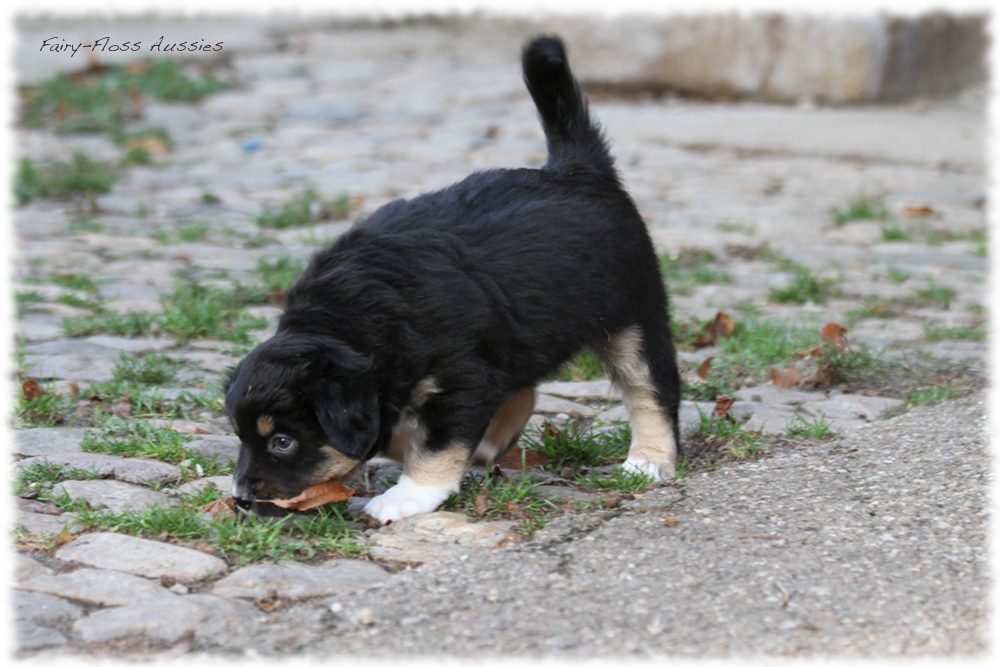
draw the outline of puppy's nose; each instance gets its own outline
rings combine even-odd
[[[247,512],[251,511],[253,503],[253,499],[238,498],[240,497],[233,496],[236,508],[242,511]]]
[[[254,493],[250,490],[249,485],[242,479],[237,479],[234,477],[232,492],[234,503],[238,509],[245,511],[249,511],[253,503]]]

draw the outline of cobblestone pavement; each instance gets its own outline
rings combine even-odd
[[[822,361],[808,357],[783,364],[819,380],[782,388],[764,378],[742,380],[730,413],[771,440],[773,457],[694,473],[670,486],[613,500],[540,471],[547,494],[598,504],[556,518],[525,537],[513,521],[477,521],[456,512],[440,512],[385,528],[357,531],[368,558],[316,557],[301,563],[241,562],[200,544],[146,531],[143,537],[81,525],[79,507],[46,499],[65,497],[119,514],[149,506],[176,506],[207,485],[228,489],[227,465],[238,448],[218,404],[218,378],[254,343],[269,336],[281,307],[262,298],[233,315],[211,310],[207,327],[230,321],[229,334],[170,334],[170,318],[200,298],[180,286],[269,289],[263,264],[300,261],[387,201],[451,184],[474,169],[541,164],[545,146],[517,66],[522,35],[510,32],[470,47],[470,27],[445,22],[386,28],[290,31],[283,50],[231,53],[218,74],[241,85],[193,104],[147,101],[137,126],[166,128],[172,146],[148,165],[131,165],[110,192],[88,202],[33,199],[15,210],[18,383],[37,379],[42,398],[66,403],[65,419],[51,425],[20,412],[12,451],[18,475],[44,460],[93,474],[19,485],[15,609],[18,655],[328,654],[335,652],[567,655],[976,655],[985,650],[985,439],[982,394],[954,400],[985,375],[986,260],[984,162],[935,144],[933,163],[921,159],[920,145],[934,130],[966,136],[984,131],[981,110],[973,103],[844,112],[660,100],[593,99],[625,179],[659,248],[673,258],[668,276],[676,322],[709,322],[722,310],[746,327],[762,319],[793,323],[815,333],[828,321],[846,325],[849,339],[913,371],[931,367],[921,399],[897,381],[824,384]],[[625,414],[608,382],[567,380],[543,385],[533,423],[615,425]],[[115,410],[129,420],[184,436],[185,455],[148,458],[80,447],[103,436],[99,416]],[[82,153],[93,159],[120,160],[122,149],[107,137],[18,128],[16,153],[38,163]],[[162,357],[181,363],[152,399],[102,396],[132,360]],[[303,196],[308,185],[335,211],[305,227],[264,228],[258,216]],[[718,343],[681,349],[688,384],[706,385],[696,372],[727,353]],[[110,314],[154,332],[137,336],[67,325]],[[833,426],[835,439],[790,442],[788,424],[824,419]],[[865,195],[876,210],[872,219],[838,222],[833,215]],[[681,418],[689,431],[715,406],[709,398],[685,401]],[[879,137],[869,155],[865,136],[902,135],[915,128],[897,152]],[[777,297],[800,289],[821,294],[805,304]],[[817,141],[814,134],[838,132],[845,141]],[[184,406],[184,414],[162,415],[166,404]],[[943,397],[944,403],[911,409],[912,404]],[[237,337],[241,318],[259,318]]]

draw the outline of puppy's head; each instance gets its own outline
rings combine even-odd
[[[378,399],[370,377],[372,360],[339,340],[322,336],[282,333],[263,343],[242,360],[231,373],[225,397],[226,411],[242,444],[234,472],[233,495],[237,504],[248,510],[255,500],[286,499],[294,497],[313,484],[344,477],[370,456],[376,444],[380,425]],[[270,505],[253,505],[261,510]]]

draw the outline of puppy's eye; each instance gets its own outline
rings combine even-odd
[[[287,436],[281,435],[275,435],[270,440],[270,449],[276,453],[285,454],[292,452],[297,447],[297,441]]]

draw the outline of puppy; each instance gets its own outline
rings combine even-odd
[[[622,185],[599,126],[589,118],[587,102],[569,68],[563,43],[557,37],[538,37],[523,49],[524,80],[538,111],[548,146],[548,161],[542,169],[501,169],[475,173],[445,190],[387,204],[315,256],[303,277],[289,292],[276,335],[257,347],[232,370],[224,405],[242,444],[234,474],[233,497],[245,509],[256,500],[291,498],[315,483],[343,478],[376,454],[402,460],[404,470],[396,485],[370,501],[365,511],[383,523],[434,510],[456,490],[471,461],[498,458],[516,441],[532,412],[535,385],[585,347],[597,351],[609,365],[614,382],[621,388],[634,429],[625,467],[663,480],[675,476],[680,382],[669,324],[667,298],[656,254],[643,221]]]

